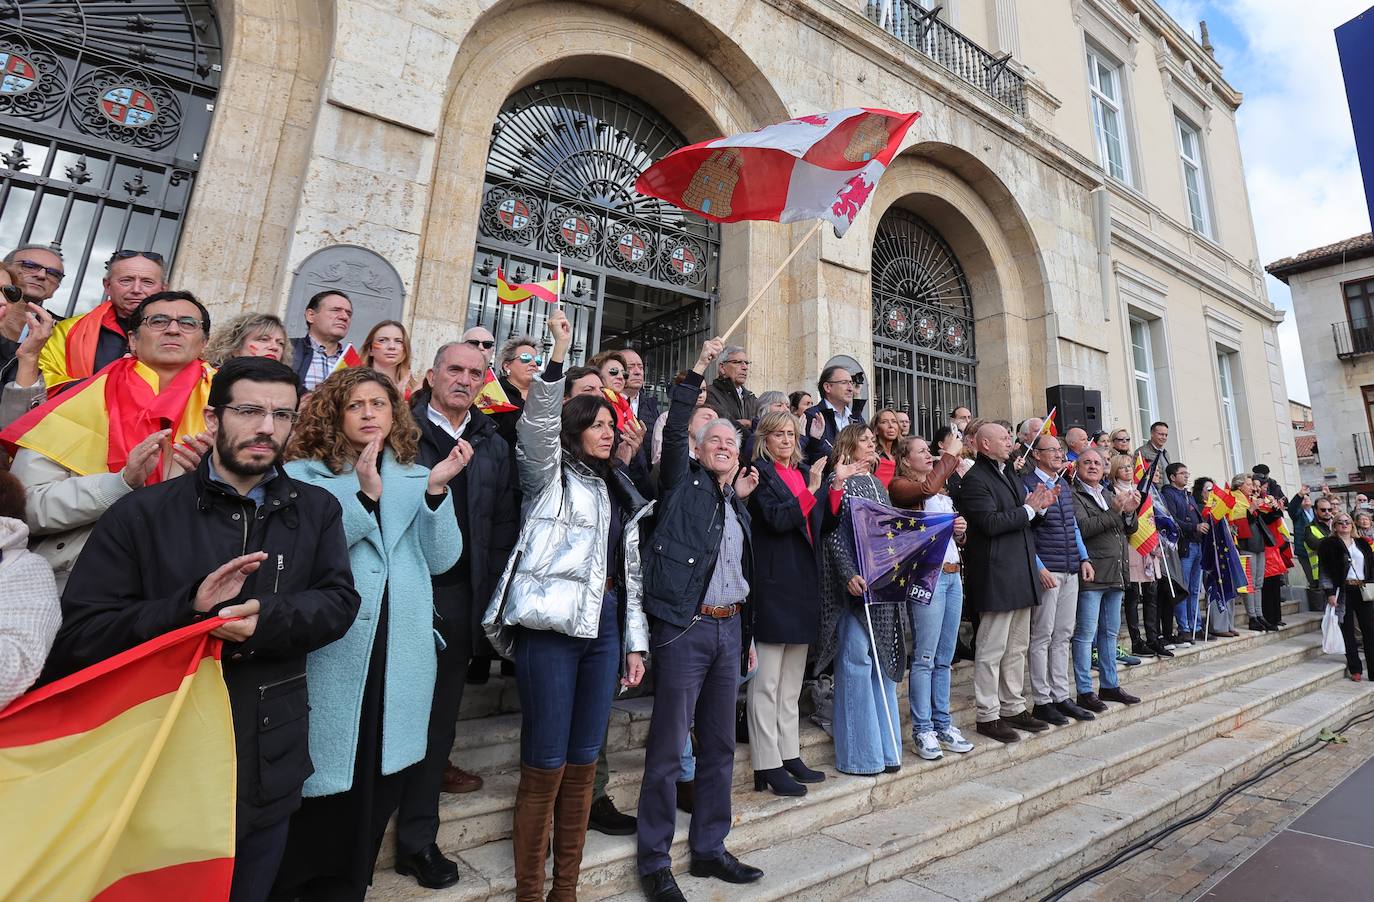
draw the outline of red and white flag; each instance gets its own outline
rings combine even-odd
[[[898,113],[880,109],[852,108],[789,120],[748,133],[715,139],[677,150],[643,172],[634,186],[640,194],[656,197],[716,221],[768,220],[785,223],[818,218],[831,222],[839,236],[848,230],[920,113]]]

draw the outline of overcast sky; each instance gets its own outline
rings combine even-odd
[[[1333,32],[1335,28],[1372,6],[1369,0],[1159,0],[1181,25],[1196,36],[1198,20],[1205,20],[1226,80],[1245,96],[1239,111],[1240,135],[1262,266],[1289,255],[1371,230]],[[1279,330],[1290,398],[1306,402],[1309,397],[1288,287],[1271,277],[1265,277],[1271,301],[1289,313]]]

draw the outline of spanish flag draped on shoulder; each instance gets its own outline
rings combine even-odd
[[[222,622],[213,618],[161,636],[21,697],[0,713],[0,790],[6,815],[0,819],[0,848],[4,848],[5,866],[0,869],[0,898],[7,900],[96,900],[104,902],[162,899],[227,900],[234,866],[236,770],[232,715],[220,664],[221,642],[208,634]]]

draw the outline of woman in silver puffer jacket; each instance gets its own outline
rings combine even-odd
[[[571,327],[560,309],[548,321],[555,342],[547,370],[531,384],[517,429],[517,459],[525,507],[522,531],[483,619],[484,630],[498,652],[514,660],[522,713],[521,776],[517,791],[513,838],[517,900],[543,900],[544,864],[552,821],[554,840],[554,881],[548,900],[574,900],[592,796],[595,764],[607,727],[617,675],[626,687],[640,683],[649,638],[642,603],[639,527],[652,508],[611,460],[617,437],[615,409],[602,395],[580,395],[563,404],[562,364],[571,339]]]

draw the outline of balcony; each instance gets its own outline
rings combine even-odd
[[[1352,434],[1352,441],[1354,446],[1357,468],[1362,471],[1369,469],[1374,469],[1374,442],[1371,442],[1371,435],[1367,432]]]
[[[1346,360],[1363,355],[1374,354],[1374,324],[1362,321],[1354,325],[1347,321],[1340,321],[1332,324],[1333,339],[1337,357],[1342,360]]]
[[[1026,115],[1026,92],[1025,77],[1011,68],[1011,54],[999,57],[990,53],[938,18],[941,7],[927,9],[915,0],[868,0],[865,13],[871,21],[1019,116]]]

